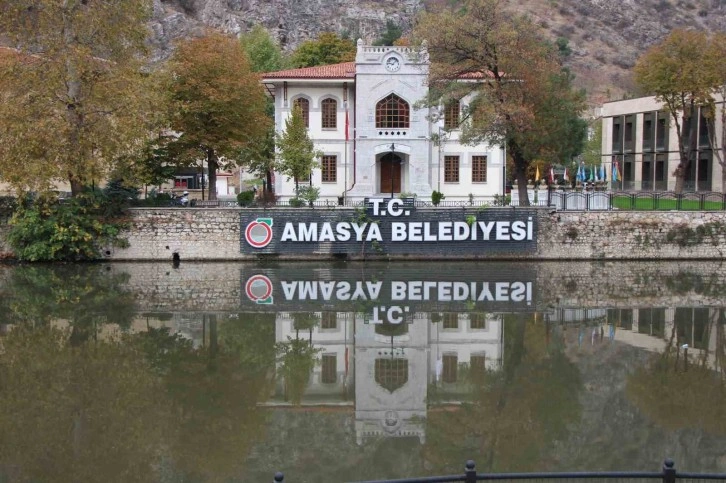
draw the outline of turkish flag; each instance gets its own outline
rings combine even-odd
[[[348,111],[346,108],[345,115],[345,140],[348,141],[349,139],[349,120]]]

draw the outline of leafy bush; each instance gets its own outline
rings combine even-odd
[[[443,199],[446,198],[444,194],[436,190],[435,189],[432,193],[431,197],[432,203],[434,206],[438,206]]]
[[[306,203],[305,201],[297,197],[289,199],[289,205],[292,207],[301,207],[305,205]]]
[[[320,191],[320,188],[307,185],[299,188],[298,195],[297,197],[312,206],[312,203],[318,199]]]
[[[123,247],[128,246],[128,242],[119,235],[125,223],[117,215],[109,216],[117,210],[116,201],[111,201],[102,194],[91,192],[60,202],[52,196],[42,195],[35,200],[22,202],[10,221],[11,228],[7,236],[7,240],[19,259],[29,261],[70,261],[91,260],[100,258],[101,248],[109,245]]]
[[[247,207],[252,205],[254,201],[255,197],[255,191],[253,190],[241,191],[237,196],[237,202],[239,206],[243,207]]]

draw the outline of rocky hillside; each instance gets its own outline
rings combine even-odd
[[[717,31],[726,30],[726,0],[501,0],[513,9],[527,13],[554,39],[567,38],[572,52],[568,62],[580,85],[586,88],[593,104],[635,94],[630,75],[630,69],[642,51],[677,27],[689,27]],[[322,31],[332,31],[369,41],[376,38],[390,18],[409,31],[418,12],[437,3],[449,3],[457,0],[155,0],[155,17],[152,25],[157,59],[168,56],[175,38],[194,35],[207,26],[241,34],[256,24],[263,24],[286,50],[291,50],[302,41],[315,37]]]

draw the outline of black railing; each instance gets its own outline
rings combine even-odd
[[[549,191],[544,200],[540,200],[539,205],[544,205],[561,210],[595,211],[600,210],[676,211],[721,211],[726,210],[726,194],[715,192],[686,192],[678,194],[673,192],[613,191]]]
[[[678,194],[666,191],[661,192],[649,191],[608,191],[586,190],[580,191],[540,190],[536,201],[529,200],[531,206],[548,207],[563,211],[596,211],[619,210],[658,211],[726,211],[726,194],[718,192],[686,192]],[[329,209],[342,208],[359,208],[369,206],[367,199],[341,199],[320,199],[310,203],[302,203],[298,200],[279,200],[268,202],[255,201],[250,207],[255,208],[271,207],[286,208],[308,207]],[[443,200],[436,206],[429,200],[422,200],[414,198],[404,198],[404,205],[419,208],[479,208],[511,205],[510,197],[497,197],[493,200],[464,199],[460,200]],[[226,199],[224,200],[205,201],[191,200],[190,207],[205,208],[239,208],[237,201]],[[143,202],[138,206],[146,206]]]
[[[475,464],[473,460],[467,461],[463,473],[447,475],[387,480],[377,480],[361,481],[356,483],[439,483],[458,482],[473,483],[479,481],[502,480],[574,480],[578,481],[583,480],[603,479],[614,480],[620,479],[639,480],[653,480],[665,483],[674,483],[680,480],[693,480],[726,481],[726,473],[721,474],[703,473],[678,473],[672,459],[665,459],[661,471],[655,472],[559,472],[537,473],[497,473],[491,474],[477,473]],[[279,472],[273,476],[273,483],[285,483],[284,473]]]

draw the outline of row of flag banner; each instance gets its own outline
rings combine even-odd
[[[601,164],[599,167],[591,166],[588,171],[584,163],[580,164],[576,173],[575,180],[582,182],[596,182],[607,181],[607,171],[604,165]],[[621,180],[622,176],[618,161],[613,161],[612,166],[611,181],[616,182]],[[555,178],[554,168],[550,166],[549,177],[549,181],[554,184]],[[540,173],[538,165],[536,171],[535,180],[540,180]],[[566,166],[563,176],[565,180],[569,179],[567,167]]]

